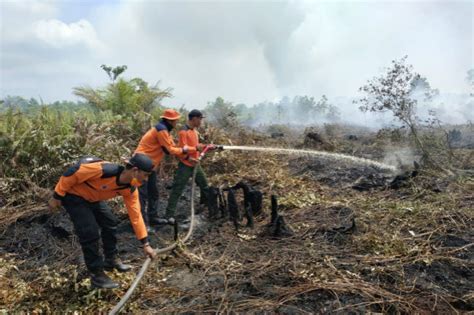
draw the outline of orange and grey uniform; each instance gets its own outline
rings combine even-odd
[[[181,157],[174,179],[172,190],[170,194],[166,211],[167,218],[175,216],[178,200],[182,194],[187,183],[192,176],[193,172],[195,166],[191,162],[190,158],[198,159],[199,155],[199,152],[188,152],[186,155]],[[179,132],[179,147],[189,146],[196,147],[199,143],[199,136],[197,130],[186,125]],[[200,165],[197,166],[195,182],[200,187],[201,204],[207,204],[208,200],[208,183],[205,174]]]
[[[141,139],[135,152],[145,154],[152,160],[155,167],[157,167],[165,155],[169,154],[181,157],[185,156],[184,149],[176,145],[171,136],[170,133],[173,127],[165,120],[161,120],[156,126],[147,131]],[[147,223],[157,217],[158,189],[156,183],[156,170],[149,177],[147,182],[142,185],[139,189],[142,214]],[[196,147],[189,146],[187,153],[197,152]],[[148,203],[147,216],[145,213],[145,208]]]
[[[187,146],[192,147],[197,147],[199,143],[199,135],[196,129],[192,128],[186,125],[179,131],[179,137],[178,146],[181,147]],[[188,166],[193,167],[194,165],[190,162],[189,158],[197,159],[199,158],[199,154],[198,150],[193,152],[188,152],[185,156],[180,158],[181,162]]]
[[[99,238],[102,238],[104,255],[108,258],[113,258],[117,253],[116,240],[116,232],[118,220],[104,201],[118,196],[122,196],[127,209],[129,218],[137,238],[144,243],[148,240],[146,228],[141,213],[138,192],[136,188],[127,184],[120,183],[119,178],[124,169],[123,166],[103,161],[79,163],[69,168],[60,179],[55,188],[54,198],[61,200],[62,204],[69,214],[73,223],[84,253],[85,262],[90,272],[102,269],[103,261],[99,248]]]
[[[183,147],[177,147],[170,134],[173,127],[164,121],[162,121],[149,130],[141,139],[135,152],[145,154],[152,160],[155,167],[160,163],[165,154],[171,154],[179,157],[185,155]],[[195,146],[189,146],[187,153],[189,154],[198,152]]]

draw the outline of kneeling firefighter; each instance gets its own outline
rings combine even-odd
[[[82,158],[78,163],[68,169],[61,177],[55,188],[53,197],[49,201],[50,208],[58,208],[62,206],[66,209],[73,223],[75,231],[79,239],[87,268],[90,273],[92,285],[99,288],[115,288],[120,286],[106,275],[104,270],[111,270],[115,269],[121,272],[129,271],[131,266],[123,264],[118,256],[116,232],[118,221],[105,201],[120,195],[123,199],[127,209],[129,218],[137,238],[142,244],[144,253],[151,258],[155,257],[155,252],[148,242],[148,235],[141,212],[138,189],[142,182],[146,180],[153,169],[153,162],[145,154],[135,154],[127,161],[125,166],[107,162],[95,157]],[[99,239],[102,239],[104,259],[100,252]]]

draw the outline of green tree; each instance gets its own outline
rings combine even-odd
[[[316,113],[321,115],[326,114],[328,110],[330,105],[329,106],[328,98],[325,96],[327,95],[322,95],[321,99],[316,104],[314,109]]]
[[[312,120],[314,113],[315,115],[316,104],[314,98],[315,97],[301,96],[296,96],[293,101],[295,105],[296,110],[295,114],[296,114],[294,118],[303,123],[307,123],[307,122]]]
[[[105,66],[105,70],[111,78],[112,82],[102,89],[94,89],[90,87],[74,87],[73,93],[87,101],[93,107],[99,110],[109,110],[116,114],[129,115],[141,111],[148,113],[165,98],[171,96],[171,89],[169,88],[163,90],[158,87],[158,84],[154,86],[150,86],[147,82],[139,78],[128,80],[121,78],[115,81],[119,75],[125,71],[126,66],[111,68]]]
[[[330,104],[330,103],[326,95],[322,95],[321,99],[317,102],[314,108],[314,113],[315,111],[316,115],[325,117],[327,120],[332,121],[336,121],[340,120],[340,112],[338,107],[334,105]]]
[[[40,106],[39,102],[34,98],[32,98],[28,100],[22,97],[18,96],[6,96],[4,100],[2,100],[2,103],[0,109],[4,111],[10,109],[18,110],[22,112],[26,112],[30,110],[34,109]]]
[[[237,115],[231,102],[227,102],[221,97],[217,97],[214,102],[209,102],[205,109],[209,121],[213,123],[222,128],[229,128],[236,127],[238,124]]]
[[[403,124],[409,129],[417,145],[423,153],[423,158],[433,165],[437,164],[431,159],[429,152],[425,147],[419,135],[419,120],[416,115],[416,108],[418,101],[416,96],[421,92],[428,97],[436,93],[431,88],[427,80],[413,70],[413,66],[406,63],[407,55],[399,60],[393,60],[391,67],[387,68],[386,73],[380,76],[369,80],[366,85],[362,86],[359,90],[367,95],[354,102],[360,104],[359,109],[364,112],[390,112]]]
[[[327,119],[331,121],[338,121],[341,119],[341,115],[340,111],[338,107],[330,104],[327,111],[326,116]]]
[[[113,68],[104,64],[100,66],[107,74],[113,83],[117,78],[118,76],[126,71],[127,67],[126,65],[118,66]]]

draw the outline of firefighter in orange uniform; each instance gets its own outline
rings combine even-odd
[[[122,263],[118,257],[116,232],[118,221],[105,201],[118,196],[122,196],[128,211],[128,215],[137,238],[142,242],[144,253],[153,259],[155,252],[148,242],[148,234],[140,210],[139,196],[137,188],[146,179],[153,169],[153,162],[144,154],[135,154],[127,163],[125,167],[120,165],[110,163],[94,157],[83,158],[75,165],[69,168],[61,177],[55,188],[54,195],[49,202],[50,208],[58,208],[62,206],[66,209],[72,221],[82,249],[86,265],[91,275],[91,282],[93,286],[100,288],[115,288],[120,286],[105,274],[104,269],[109,270],[115,269],[122,272],[129,271],[131,267]],[[104,260],[100,252],[99,239],[102,239]]]
[[[177,147],[170,134],[171,130],[175,128],[180,116],[178,112],[172,109],[166,109],[161,117],[161,121],[155,126],[145,133],[141,139],[135,152],[147,155],[153,162],[155,168],[151,173],[147,181],[139,189],[141,207],[142,215],[147,225],[162,224],[168,223],[166,219],[159,218],[157,206],[158,201],[157,174],[157,168],[162,159],[166,155],[172,155],[180,157],[197,152],[197,147],[186,145],[182,147]],[[147,212],[144,210],[148,204]]]
[[[199,152],[189,152],[183,157],[181,157],[174,179],[172,190],[170,194],[166,211],[166,217],[170,223],[174,223],[177,204],[179,199],[182,194],[187,183],[192,176],[194,168],[197,167],[195,180],[200,189],[201,204],[207,205],[208,195],[208,183],[205,174],[200,165],[196,166],[199,156]],[[188,123],[179,131],[179,146],[184,147],[188,146],[197,147],[201,152],[205,145],[199,143],[199,136],[196,129],[200,127],[204,117],[201,111],[194,109],[188,113]],[[216,149],[215,145],[210,145],[209,149],[213,150]]]

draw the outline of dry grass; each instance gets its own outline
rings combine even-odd
[[[213,185],[232,185],[244,178],[264,192],[266,217],[259,218],[254,229],[242,229],[237,234],[230,223],[220,221],[203,226],[188,245],[156,261],[125,310],[134,313],[208,312],[231,313],[235,312],[324,313],[371,312],[394,313],[462,313],[474,310],[473,288],[474,230],[473,200],[474,182],[472,177],[442,178],[426,172],[413,179],[407,187],[399,190],[376,189],[368,192],[358,192],[346,187],[331,187],[319,184],[307,176],[294,176],[287,157],[249,153],[223,152],[206,158],[205,165]],[[114,278],[122,283],[122,288],[114,291],[91,290],[81,265],[77,266],[78,244],[74,237],[65,239],[48,236],[40,239],[52,259],[43,259],[35,241],[25,242],[29,235],[16,235],[14,223],[19,227],[30,224],[32,231],[49,231],[35,229],[57,221],[59,214],[52,215],[36,201],[20,206],[4,205],[0,210],[4,231],[0,240],[3,245],[8,240],[23,247],[14,252],[1,251],[0,270],[0,310],[18,311],[23,310],[48,312],[74,310],[85,312],[107,311],[117,302],[133,279],[133,274],[113,274]],[[295,233],[292,237],[276,239],[270,236],[267,230],[270,194],[280,195],[281,212]],[[130,261],[138,267],[142,260],[139,252],[130,249],[127,253]],[[209,137],[219,144],[227,139],[221,134],[215,131]],[[133,236],[123,234],[120,240],[133,248]],[[46,222],[31,219],[32,214],[44,214]],[[161,244],[172,238],[167,235],[159,235]],[[340,229],[350,225],[353,217],[356,229]],[[255,144],[270,143],[256,139]]]

